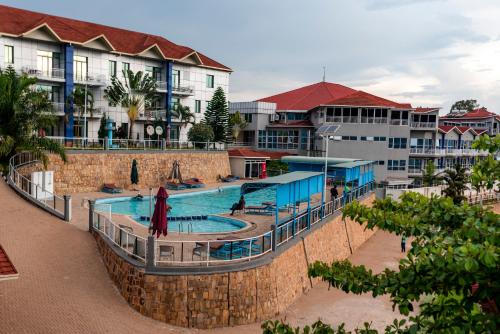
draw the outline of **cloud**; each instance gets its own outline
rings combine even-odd
[[[367,0],[366,8],[369,10],[383,10],[392,9],[404,6],[415,5],[427,3],[440,2],[447,1],[445,0]]]

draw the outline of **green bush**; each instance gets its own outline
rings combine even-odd
[[[210,126],[206,124],[194,124],[188,132],[188,137],[189,141],[196,142],[210,142],[214,140],[214,132],[211,126]]]

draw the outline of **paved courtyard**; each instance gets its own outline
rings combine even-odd
[[[109,278],[97,249],[95,241],[83,228],[85,222],[65,223],[27,203],[13,192],[4,182],[0,182],[0,241],[21,275],[17,280],[0,282],[0,333],[236,333],[260,333],[260,324],[206,331],[173,327],[145,317],[131,309],[118,292]],[[392,311],[390,302],[385,298],[374,299],[369,296],[347,295],[335,289],[328,290],[326,284],[319,284],[294,304],[280,317],[296,325],[310,323],[320,318],[329,323],[345,321],[349,328],[360,324],[367,319],[373,319],[374,326],[381,328],[396,316]],[[378,271],[386,267],[396,268],[399,255],[399,238],[379,231],[350,258],[354,263],[362,263]]]

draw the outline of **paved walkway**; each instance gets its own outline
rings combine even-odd
[[[94,239],[85,231],[51,216],[26,202],[12,192],[2,180],[0,186],[0,241],[21,274],[17,280],[0,282],[0,333],[210,333],[260,333],[260,324],[206,331],[177,328],[145,317],[131,309],[118,292],[109,278],[97,249]],[[333,289],[329,291],[324,284],[320,284],[292,305],[287,312],[280,317],[294,324],[311,323],[320,318],[330,323],[348,321],[348,327],[356,326],[366,319],[372,319],[377,327],[381,328],[395,316],[387,299],[348,295]],[[399,258],[399,239],[387,233],[378,232],[375,236],[362,246],[352,258],[352,262],[365,264],[378,271],[386,267],[395,267]]]

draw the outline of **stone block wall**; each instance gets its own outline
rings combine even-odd
[[[160,275],[156,274],[145,274],[143,269],[136,268],[124,260],[95,233],[98,245],[111,278],[118,287],[120,292],[131,306],[145,316],[171,324],[184,327],[192,327],[201,329],[240,325],[263,321],[275,317],[284,311],[299,297],[312,288],[316,281],[309,278],[307,274],[307,266],[317,260],[328,262],[347,258],[350,254],[348,236],[353,251],[371,237],[375,231],[365,230],[363,226],[348,219],[344,223],[339,214],[304,237],[298,236],[298,242],[277,256],[269,264],[246,270],[213,274]],[[364,204],[370,204],[376,196],[371,195],[363,200]]]
[[[227,151],[166,151],[162,152],[116,151],[91,152],[67,152],[68,162],[64,163],[57,155],[50,155],[48,170],[54,170],[54,189],[57,194],[66,194],[78,192],[88,192],[99,191],[104,183],[114,183],[118,186],[126,188],[130,186],[130,177],[132,160],[136,159],[138,164],[139,182],[139,187],[156,187],[165,183],[171,173],[173,161],[180,160],[181,172],[183,178],[197,177],[208,183],[214,183],[219,175],[225,176],[231,173]],[[35,170],[41,170],[41,165],[27,167],[22,173],[27,174]]]

